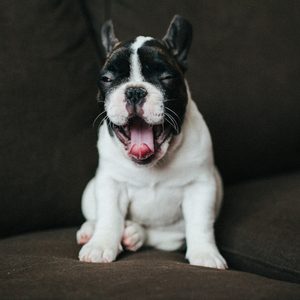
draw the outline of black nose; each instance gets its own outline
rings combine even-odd
[[[127,101],[134,105],[139,104],[140,104],[147,94],[147,92],[145,88],[139,87],[130,87],[126,89],[125,94]]]

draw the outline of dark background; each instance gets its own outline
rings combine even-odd
[[[0,61],[0,182],[1,202],[0,219],[2,236],[30,230],[78,224],[82,221],[80,209],[80,198],[85,185],[94,174],[97,164],[96,140],[98,131],[91,126],[98,111],[95,98],[97,93],[96,82],[98,70],[101,65],[100,27],[104,20],[110,17],[114,20],[116,35],[122,40],[142,34],[161,38],[165,33],[169,23],[175,13],[186,17],[194,26],[194,39],[189,57],[189,69],[187,73],[193,97],[208,124],[213,138],[216,161],[227,185],[250,179],[297,170],[300,164],[299,40],[300,22],[298,1],[103,1],[40,1],[36,0],[22,1],[3,0],[0,4],[0,32],[1,38]]]

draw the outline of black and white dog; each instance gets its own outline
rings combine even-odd
[[[95,176],[88,184],[83,194],[82,203],[83,214],[87,220],[77,233],[77,242],[84,245],[79,254],[80,261],[101,263],[114,261],[123,247],[136,252],[143,244],[160,249],[170,251],[182,248],[186,242],[187,251],[186,256],[190,264],[222,269],[227,268],[226,262],[217,249],[214,236],[214,222],[219,210],[222,198],[222,182],[214,163],[211,138],[207,127],[191,96],[184,75],[187,65],[187,57],[192,37],[192,28],[189,22],[179,16],[175,16],[165,36],[162,40],[141,36],[126,42],[119,42],[114,33],[112,22],[108,21],[102,26],[102,41],[107,53],[107,59],[101,71],[99,82],[99,101],[105,104],[106,119],[100,128],[98,141],[99,165]]]

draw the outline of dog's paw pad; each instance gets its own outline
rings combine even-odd
[[[81,245],[86,244],[91,238],[93,234],[94,230],[94,223],[89,221],[86,221],[77,232],[76,235],[76,239],[78,244]]]
[[[227,269],[228,267],[226,261],[218,251],[219,250],[212,249],[214,250],[201,250],[196,252],[190,253],[187,257],[191,265],[200,266],[211,268],[222,269]]]
[[[117,255],[117,251],[111,248],[107,247],[103,247],[95,245],[91,245],[87,244],[82,247],[82,248],[79,253],[79,260],[84,262],[101,263],[109,263],[115,260]]]
[[[79,233],[77,233],[77,242],[79,245],[83,245],[85,244],[91,239],[92,235],[83,234]]]
[[[126,221],[125,228],[122,239],[122,243],[127,250],[132,251],[136,251],[140,248],[141,248],[145,240],[145,233],[143,228],[138,224],[134,222],[130,221]]]

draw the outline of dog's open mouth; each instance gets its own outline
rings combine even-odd
[[[150,125],[146,123],[143,119],[138,117],[130,118],[126,125],[122,126],[113,125],[114,131],[119,140],[123,143],[128,154],[136,163],[142,164],[146,164],[152,161],[154,157],[156,152],[160,149],[160,145],[168,138],[171,132],[171,127],[165,124],[155,125]]]

